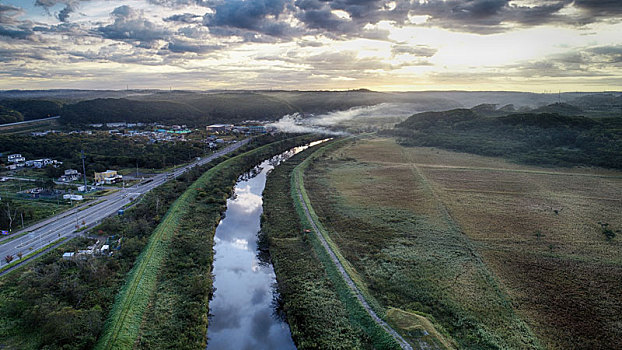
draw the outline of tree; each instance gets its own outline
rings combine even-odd
[[[14,258],[12,255],[8,255],[5,258],[5,262],[6,260],[7,264],[11,262]]]
[[[17,207],[12,213],[11,208],[11,204],[13,204],[9,201],[7,201],[6,204],[6,208],[5,212],[9,221],[9,230],[10,232],[12,228],[12,224],[17,215]]]

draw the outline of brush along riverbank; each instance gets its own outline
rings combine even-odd
[[[178,349],[204,349],[207,324],[208,298],[211,292],[211,276],[209,272],[212,260],[211,243],[215,228],[225,207],[226,201],[238,177],[264,159],[311,140],[314,136],[300,136],[277,140],[266,135],[262,140],[272,140],[273,142],[228,159],[210,169],[188,188],[173,205],[160,225],[156,229],[121,292],[107,322],[106,330],[98,345],[97,349],[151,348],[172,347]]]

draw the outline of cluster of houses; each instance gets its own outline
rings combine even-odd
[[[63,259],[68,260],[78,259],[85,260],[90,257],[97,256],[106,256],[111,255],[112,251],[120,249],[122,238],[117,239],[115,236],[111,236],[104,241],[97,240],[93,245],[87,247],[87,249],[70,252],[65,252],[62,257]]]
[[[95,128],[104,128],[102,127],[111,128],[125,128],[142,127],[146,125],[148,125],[147,124],[140,122],[134,123],[118,122],[115,122],[111,123],[101,123],[89,124],[90,127]],[[150,125],[157,125],[154,123]]]
[[[233,124],[214,124],[205,127],[208,133],[221,134],[231,133],[238,134],[262,134],[276,131],[276,128],[271,126],[259,125],[237,126]]]
[[[36,168],[40,169],[45,167],[49,165],[56,167],[62,164],[62,162],[48,158],[45,158],[33,160],[27,160],[20,154],[12,154],[7,156],[8,165],[5,167],[10,170],[15,170],[19,168],[26,167]]]
[[[87,130],[74,130],[69,132],[65,132],[57,130],[47,130],[45,131],[39,131],[31,132],[31,136],[37,137],[41,137],[46,136],[49,134],[57,134],[61,135],[70,134],[68,135],[77,134],[84,134],[91,135],[93,131]]]

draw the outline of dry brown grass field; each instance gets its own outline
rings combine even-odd
[[[622,348],[622,235],[607,241],[599,222],[607,222],[613,230],[622,229],[622,172],[588,168],[546,168],[514,164],[500,159],[428,148],[408,148],[399,146],[391,139],[372,138],[358,141],[333,152],[307,172],[311,198],[345,256],[362,275],[370,290],[383,306],[426,313],[458,341],[462,348],[500,348],[607,349]]]

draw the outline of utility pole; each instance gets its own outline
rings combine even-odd
[[[87,181],[85,167],[85,157],[84,150],[81,150],[81,156],[83,168],[84,189],[85,194],[87,191]]]

